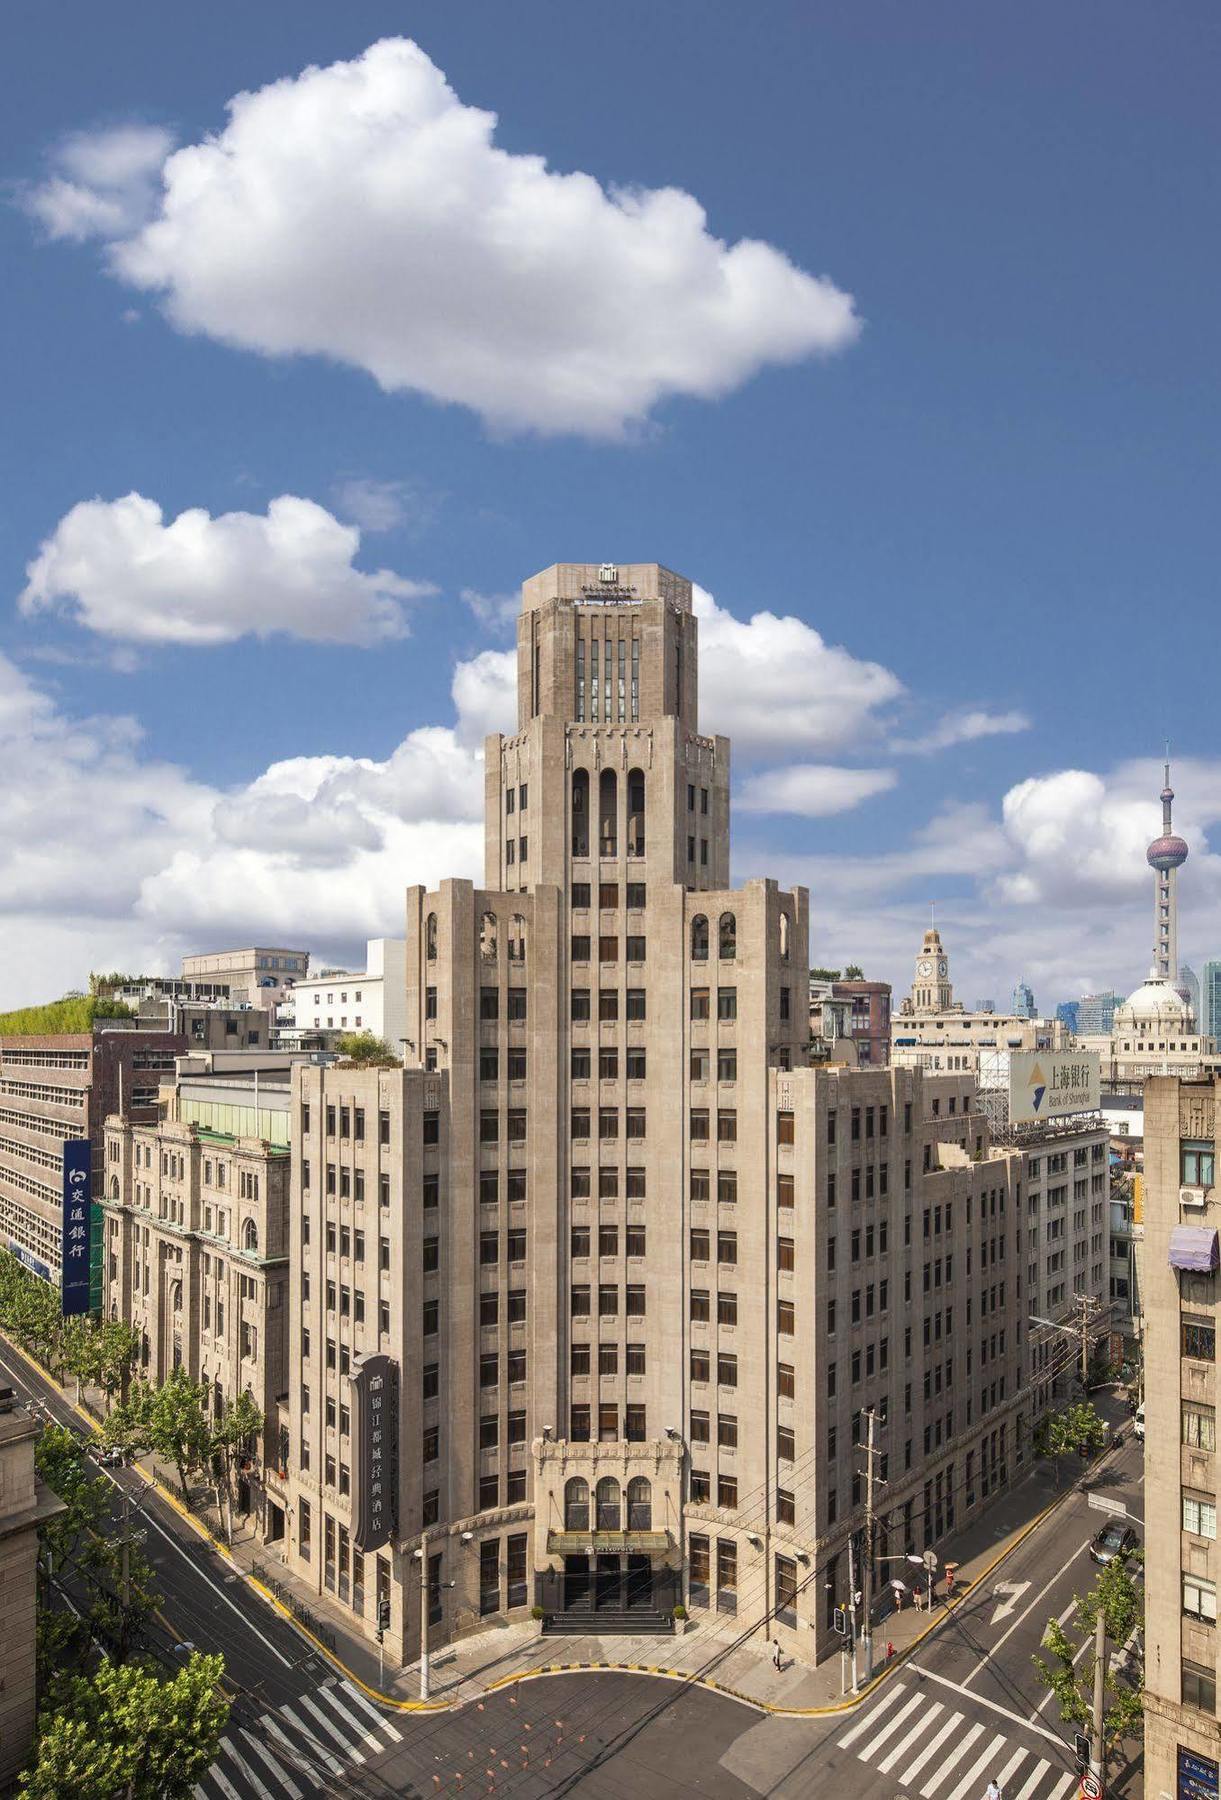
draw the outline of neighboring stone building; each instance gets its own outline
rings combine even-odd
[[[133,1324],[141,1333],[140,1373],[157,1385],[177,1366],[207,1385],[214,1410],[247,1389],[265,1416],[265,1432],[239,1499],[258,1514],[264,1535],[273,1542],[284,1536],[288,1450],[288,1249],[290,1060],[275,1053],[233,1053],[216,1057],[182,1057],[162,1093],[164,1117],[144,1122],[111,1115],[105,1125],[104,1183],[97,1196],[103,1223],[104,1310]]]
[[[405,960],[406,946],[402,939],[369,940],[364,971],[325,970],[298,981],[289,1002],[294,1008],[294,1029],[299,1033],[330,1032],[334,1034],[363,1031],[385,1039],[394,1053],[399,1055],[406,1032],[405,1012],[406,992]]]
[[[859,1066],[864,1067],[884,1067],[889,1061],[891,1026],[891,987],[889,983],[850,979],[821,980],[811,975],[809,987],[811,1038],[824,1043],[832,1043],[838,1038],[845,1038],[856,1044]]]
[[[1152,1077],[1145,1087],[1144,1259],[1145,1393],[1145,1791],[1152,1796],[1215,1792],[1221,1764],[1221,1717],[1217,1703],[1217,1591],[1221,1576],[1217,1545],[1217,1417],[1218,1243],[1221,1209],[1216,1182],[1220,1081]]]
[[[954,1000],[948,956],[937,928],[929,927],[916,958],[912,989],[892,1018],[890,1058],[895,1064],[922,1068],[929,1072],[984,1074],[985,1082],[999,1077],[987,1075],[986,1065],[1003,1065],[1009,1050],[1061,1048],[1068,1038],[1062,1021],[1037,1019],[1023,1015],[999,1015],[990,1009],[968,1010]]]
[[[273,1012],[297,982],[305,978],[309,961],[308,951],[263,946],[220,952],[195,953],[182,958],[182,978],[193,983],[217,983],[228,987],[230,1000],[235,1005],[262,1008]]]
[[[8,1792],[28,1759],[33,1742],[36,1722],[36,1570],[39,1526],[63,1510],[62,1503],[36,1480],[34,1454],[39,1427],[27,1412],[15,1410],[13,1389],[0,1387],[0,1593],[4,1598],[0,1617],[0,1791]]]
[[[865,1411],[873,1406],[885,1496],[876,1556],[938,1544],[1015,1477],[1029,1456],[1030,1406],[1021,1259],[1026,1201],[1020,1155],[992,1150],[969,1073],[926,1078],[920,1070],[808,1068],[808,898],[761,879],[729,889],[729,743],[697,730],[697,628],[688,581],[658,566],[558,565],[525,583],[518,635],[518,733],[486,743],[486,888],[460,880],[406,893],[407,1069],[302,1068],[294,1076],[290,1367],[292,1567],[374,1629],[380,1603],[390,1603],[390,1653],[411,1661],[418,1647],[421,1555],[435,1644],[538,1600],[555,1626],[631,1630],[663,1625],[675,1598],[748,1621],[774,1615],[785,1646],[810,1659],[831,1647],[831,1609],[848,1594],[848,1541],[861,1545]]]

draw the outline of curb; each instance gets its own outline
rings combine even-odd
[[[699,1686],[771,1716],[786,1718],[818,1718],[853,1712],[867,1700],[930,1638],[948,1622],[953,1612],[1041,1525],[1080,1488],[1073,1482],[1019,1530],[1016,1535],[971,1581],[969,1587],[951,1600],[855,1695],[825,1706],[792,1707],[754,1697],[700,1673],[644,1664],[596,1662],[557,1663],[529,1667],[495,1678],[481,1692],[489,1695],[521,1682],[576,1672],[609,1672],[634,1674]],[[212,1549],[227,1561],[246,1586],[277,1613],[318,1654],[370,1699],[385,1709],[403,1713],[436,1714],[465,1707],[480,1699],[479,1692],[462,1699],[412,1700],[389,1695],[367,1683],[298,1621],[293,1613],[254,1576],[240,1566],[229,1549],[154,1474],[151,1486]],[[0,1332],[4,1342],[45,1380],[54,1379],[25,1349]],[[83,1406],[61,1394],[61,1398],[86,1421],[95,1437],[101,1434],[96,1420]]]

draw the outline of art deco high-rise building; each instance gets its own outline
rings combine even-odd
[[[420,1554],[436,1643],[536,1601],[560,1628],[661,1625],[672,1602],[771,1623],[801,1655],[824,1653],[862,1541],[864,1445],[873,1411],[881,1505],[875,1556],[936,1544],[1014,1477],[1027,1452],[1031,1398],[1024,1386],[1021,1157],[991,1151],[969,1074],[808,1067],[808,897],[764,879],[729,888],[729,744],[698,729],[698,636],[689,582],[661,567],[558,564],[525,583],[518,633],[518,730],[486,743],[486,887],[458,880],[406,892],[406,1068],[296,1071],[290,1305],[291,1565],[373,1628],[385,1603],[392,1653],[410,1660],[419,1641]]]

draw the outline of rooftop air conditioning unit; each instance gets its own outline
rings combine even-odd
[[[1180,1190],[1180,1205],[1185,1208],[1202,1209],[1206,1202],[1206,1189],[1201,1186],[1183,1186]]]

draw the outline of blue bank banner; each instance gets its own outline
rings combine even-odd
[[[1217,1760],[1191,1752],[1180,1746],[1178,1750],[1178,1800],[1217,1800],[1219,1789],[1219,1770]]]
[[[63,1315],[88,1314],[91,1306],[91,1257],[93,1213],[91,1190],[92,1147],[88,1139],[63,1141],[63,1215],[61,1269],[61,1294]]]

